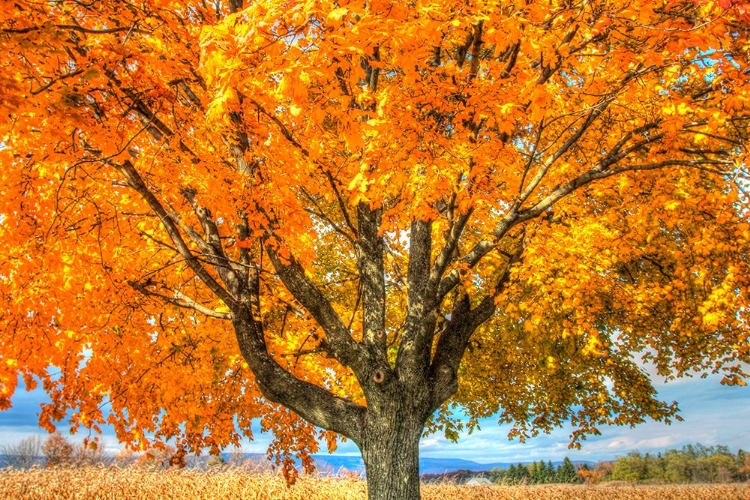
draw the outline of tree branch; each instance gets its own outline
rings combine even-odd
[[[237,296],[243,295],[243,281],[239,279],[238,272],[242,273],[243,269],[234,269],[232,265],[232,260],[228,258],[224,251],[219,232],[218,227],[213,219],[210,211],[198,203],[196,199],[196,192],[188,188],[182,188],[181,193],[191,206],[195,214],[202,226],[205,238],[195,235],[194,240],[199,243],[200,249],[215,261],[214,267],[225,285]]]
[[[515,223],[520,223],[538,216],[561,199],[581,187],[594,181],[629,171],[654,170],[670,166],[683,166],[702,170],[721,175],[725,175],[730,172],[710,168],[706,165],[733,165],[730,161],[704,159],[700,160],[667,160],[655,163],[625,166],[617,169],[607,170],[601,164],[567,183],[556,188],[547,196],[532,207],[518,213]]]
[[[194,310],[206,316],[223,320],[232,320],[234,316],[231,312],[220,312],[205,306],[196,301],[178,290],[173,291],[174,297],[173,297],[148,290],[145,284],[135,282],[127,282],[132,288],[146,296],[156,297],[168,303],[181,308]]]
[[[357,246],[354,237],[344,230],[329,217],[325,213],[316,200],[303,186],[301,190],[307,199],[315,206],[315,210],[311,209],[306,209],[307,212],[317,217],[329,225],[329,227],[349,241],[353,246]]]
[[[372,349],[373,353],[384,360],[386,356],[385,311],[385,285],[384,254],[385,246],[382,238],[379,234],[382,214],[382,209],[370,209],[366,203],[360,202],[358,206],[358,227],[357,262],[360,278],[362,296],[363,318],[363,339],[365,344]]]
[[[345,366],[349,366],[358,374],[363,373],[365,364],[367,360],[361,349],[351,336],[349,331],[328,300],[319,289],[306,275],[301,265],[291,255],[286,262],[279,256],[276,249],[266,243],[266,250],[277,273],[286,287],[292,294],[313,317],[322,328],[329,340],[333,353],[337,360]]]
[[[361,406],[333,395],[326,390],[310,383],[300,380],[283,368],[268,354],[260,324],[251,317],[253,316],[246,311],[243,315],[236,317],[233,323],[242,355],[248,363],[260,390],[269,401],[280,403],[289,408],[314,425],[333,431],[348,437],[357,442],[361,441],[361,431],[364,427],[365,408]]]
[[[435,315],[426,316],[427,294],[430,272],[432,245],[432,221],[417,220],[412,221],[410,233],[409,250],[409,259],[407,271],[407,311],[404,327],[404,333],[400,343],[397,357],[396,366],[400,380],[420,380],[419,373],[429,364],[430,346],[427,339],[431,337],[434,329]]]
[[[122,164],[115,165],[123,174],[132,188],[139,193],[159,218],[162,225],[178,251],[192,271],[206,284],[213,293],[232,309],[238,306],[236,299],[225,289],[221,286],[200,262],[188,247],[183,238],[179,229],[170,215],[146,185],[138,172],[129,160],[125,160]]]
[[[514,253],[509,256],[504,270],[498,279],[493,290],[487,294],[476,308],[471,309],[469,296],[465,294],[455,300],[450,319],[441,332],[430,368],[430,379],[432,383],[432,396],[433,411],[441,406],[444,401],[454,394],[458,386],[458,369],[469,341],[474,331],[494,314],[496,309],[495,300],[508,283],[510,276],[510,269],[521,257],[523,253],[523,235]]]
[[[86,28],[78,25],[57,24],[52,26],[59,29],[74,31],[87,34],[108,34],[122,32],[133,32],[145,34],[149,33],[148,31],[140,30],[133,26],[97,29]],[[32,27],[20,28],[3,28],[1,31],[5,33],[22,34],[40,31],[46,28],[45,26],[30,26]]]
[[[572,145],[576,143],[609,105],[614,99],[614,92],[600,100],[591,110],[587,116],[583,124],[546,160],[529,184],[518,197],[516,203],[519,208],[536,189],[551,167],[557,160],[569,150]]]

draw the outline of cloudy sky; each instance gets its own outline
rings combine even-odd
[[[719,384],[720,376],[705,379],[693,378],[656,386],[665,401],[679,401],[684,422],[676,422],[669,426],[649,421],[633,429],[625,427],[601,427],[602,435],[589,437],[581,450],[568,450],[570,428],[561,428],[548,435],[539,436],[524,443],[507,440],[508,426],[498,426],[496,419],[487,419],[482,422],[481,430],[464,436],[455,444],[436,434],[423,439],[421,447],[422,456],[429,457],[461,458],[481,462],[510,462],[540,460],[561,460],[565,455],[574,460],[599,460],[615,458],[636,449],[642,452],[656,452],[698,442],[705,445],[725,445],[735,452],[740,448],[750,451],[750,387],[726,387]],[[40,402],[46,398],[41,391],[26,392],[22,390],[14,395],[12,409],[0,413],[0,443],[13,443],[29,435],[46,433],[36,425]],[[243,449],[247,452],[265,453],[270,437],[256,429],[256,441],[244,443]],[[118,447],[112,429],[105,429],[104,440],[111,452]],[[356,446],[349,442],[341,444],[337,454],[358,454]]]

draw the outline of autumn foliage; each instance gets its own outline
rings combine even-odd
[[[8,408],[21,376],[27,390],[41,384],[53,400],[41,413],[42,426],[68,417],[74,428],[113,425],[119,439],[136,447],[174,437],[180,449],[219,449],[250,433],[253,419],[277,437],[269,451],[290,466],[296,453],[308,469],[321,441],[333,449],[339,434],[355,440],[368,458],[374,430],[400,421],[417,440],[424,426],[455,438],[460,427],[449,405],[459,403],[475,419],[497,413],[522,438],[570,420],[573,444],[602,425],[672,419],[678,405],[660,401],[639,361],[645,357],[663,377],[719,372],[728,384],[745,384],[741,363],[750,360],[748,329],[747,127],[750,116],[747,6],[741,2],[683,0],[645,1],[294,1],[214,2],[157,0],[32,2],[19,0],[0,9],[0,322],[0,408]]]

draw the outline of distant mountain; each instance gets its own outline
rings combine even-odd
[[[482,463],[456,458],[438,458],[422,457],[420,461],[420,474],[444,474],[460,470],[477,471],[488,471],[495,468],[507,468],[519,462],[504,462]],[[337,474],[343,471],[353,472],[359,474],[364,474],[364,464],[361,456],[321,455],[313,455],[317,470],[323,474]],[[243,454],[244,458],[260,464],[268,463],[264,454]],[[579,461],[573,461],[577,465],[584,463],[592,466],[595,462]],[[553,466],[558,467],[563,461],[553,461]],[[530,464],[532,461],[522,461],[523,464]],[[229,456],[225,454],[225,459],[229,460]]]
[[[497,462],[485,464],[463,459],[445,458],[420,458],[420,474],[442,474],[459,470],[480,471],[488,471],[494,468],[508,468],[512,463]]]
[[[420,461],[420,474],[438,475],[451,473],[457,471],[470,471],[475,472],[488,471],[494,468],[507,468],[518,463],[503,462],[485,463],[479,463],[469,460],[454,458],[434,458],[422,457]],[[365,468],[361,456],[348,456],[319,454],[313,456],[316,468],[319,473],[326,475],[333,475],[345,472],[352,472],[356,474],[364,475]],[[270,469],[272,464],[263,453],[243,453],[239,459],[243,462],[247,461],[257,464],[259,470]],[[187,456],[188,466],[203,469],[208,468],[208,464],[211,457],[207,455]],[[6,467],[9,461],[4,455],[0,455],[0,468]],[[235,459],[230,453],[223,453],[222,457],[228,463]],[[574,461],[574,464],[579,465],[583,463],[593,467],[594,462],[580,461]],[[38,457],[37,461],[40,466],[44,463],[44,457]],[[113,461],[113,457],[104,457],[105,464]],[[553,466],[558,467],[562,462],[553,460]],[[531,461],[523,461],[522,464],[529,464]]]

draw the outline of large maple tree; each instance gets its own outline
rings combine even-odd
[[[456,409],[469,415],[468,425],[495,413],[521,438],[571,422],[573,446],[600,426],[677,418],[677,404],[660,401],[642,364],[645,359],[664,377],[721,372],[725,383],[745,385],[742,364],[749,361],[748,318],[747,126],[750,119],[748,8],[730,1],[388,1],[14,0],[0,8],[0,322],[0,408],[8,408],[20,377],[28,390],[41,384],[53,401],[41,409],[42,426],[68,417],[74,429],[113,425],[119,440],[135,447],[173,438],[181,450],[219,449],[249,435],[254,418],[276,435],[270,451],[289,468],[296,454],[308,469],[321,440],[333,449],[340,435],[354,441],[363,452],[371,499],[418,499],[418,443],[425,430],[457,436]]]

